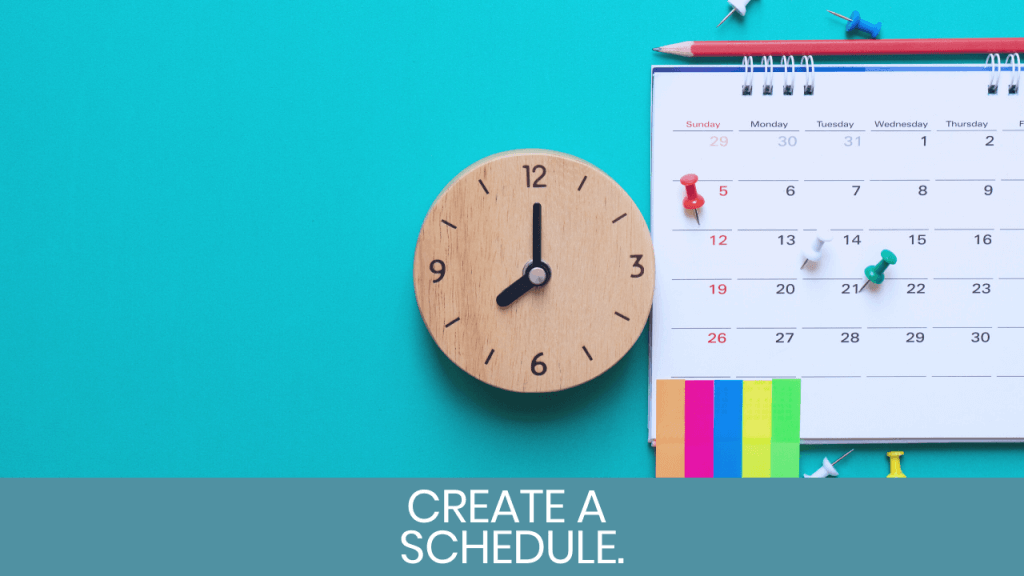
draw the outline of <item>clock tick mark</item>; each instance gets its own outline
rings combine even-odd
[[[622,314],[616,311],[614,314],[627,321],[631,321],[629,320],[631,319]]]
[[[481,179],[477,181],[479,182],[479,183],[483,189],[486,195],[490,193],[482,181],[482,179]]]
[[[584,177],[580,184],[578,188],[578,190],[579,192],[582,188],[587,179],[587,176],[584,176]]]
[[[493,348],[488,355],[485,361],[485,365],[487,365],[492,357],[495,350]]]
[[[593,359],[591,355],[585,346],[581,347],[588,358],[588,360],[592,361]]]
[[[612,223],[616,223],[623,218],[627,216],[626,212],[612,221]]]
[[[442,222],[453,229],[457,229],[457,227],[451,223],[447,221],[442,219]]]
[[[460,317],[457,317],[457,318],[446,324],[445,323],[445,328],[447,328],[456,323],[460,320]]]

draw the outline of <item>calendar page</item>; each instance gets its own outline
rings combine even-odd
[[[658,379],[802,379],[801,442],[944,441],[1024,440],[1024,97],[1010,89],[1014,77],[1005,70],[998,76],[980,66],[818,66],[813,78],[801,67],[788,77],[732,66],[677,66],[652,68],[651,226],[657,264],[652,330],[649,436],[656,439],[655,397]],[[693,173],[703,205],[695,210],[683,208],[686,190],[679,179]],[[882,265],[884,249],[896,263]],[[791,80],[795,90],[785,95],[784,82]]]

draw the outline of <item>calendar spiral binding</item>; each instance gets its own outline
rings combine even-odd
[[[987,87],[988,94],[997,95],[1003,70],[1005,69],[1009,75],[1008,94],[1015,95],[1020,93],[1021,61],[1020,55],[1016,53],[1006,55],[1005,62],[999,54],[989,54],[985,62],[985,69],[989,71],[989,79]],[[783,95],[793,95],[797,75],[794,56],[782,56],[780,60],[781,73],[783,81]],[[762,87],[762,95],[772,95],[774,91],[774,57],[762,55],[760,65],[764,70],[764,77]],[[803,91],[804,95],[814,95],[815,73],[813,56],[806,55],[801,57],[800,66],[804,68],[804,82]],[[753,56],[744,56],[742,62],[744,73],[742,88],[742,95],[749,96],[753,94],[753,89],[755,70]]]
[[[781,56],[781,64],[783,68],[783,95],[792,95],[796,77],[796,68],[794,58],[793,56]]]
[[[987,90],[989,95],[994,95],[998,93],[998,86],[1001,73],[1001,59],[999,54],[993,54],[988,55],[986,59],[985,66],[990,68],[990,73],[988,86]]]
[[[752,95],[753,85],[753,77],[754,75],[753,56],[744,56],[742,61],[744,69],[744,75],[742,89],[742,95],[747,96]]]
[[[1019,53],[1006,54],[1005,67],[1010,77],[1007,89],[1007,93],[1011,95],[1015,95],[1019,93],[1019,88],[1021,72],[1021,59]],[[990,74],[988,86],[988,94],[993,95],[998,94],[998,88],[1000,79],[1004,64],[1001,60],[1000,54],[988,54],[985,65],[990,69]]]
[[[762,56],[761,63],[765,70],[764,80],[762,94],[765,95],[772,95],[773,91],[774,69],[773,58],[769,56]]]
[[[797,76],[795,60],[794,56],[781,56],[780,65],[782,69],[783,87],[783,95],[793,95]],[[770,56],[762,56],[760,64],[764,69],[764,78],[762,86],[762,95],[772,95],[774,91],[774,58]],[[813,95],[815,74],[813,57],[809,55],[801,56],[800,66],[804,68],[804,80],[803,91],[804,95]],[[754,66],[754,60],[752,56],[744,56],[742,60],[744,75],[741,90],[742,95],[747,96],[752,95],[755,71]]]
[[[997,95],[1001,76],[1004,66],[1004,64],[999,54],[993,53],[988,55],[985,62],[985,66],[990,72],[987,91],[989,95]],[[1010,95],[1015,95],[1019,93],[1019,88],[1021,72],[1021,59],[1018,53],[1006,54],[1005,67],[1010,77],[1007,92]]]

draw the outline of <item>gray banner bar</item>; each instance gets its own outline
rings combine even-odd
[[[1018,566],[1014,552],[1021,542],[1024,480],[820,480],[484,479],[113,479],[0,479],[0,572],[11,574],[429,574],[454,571],[473,575],[487,571],[561,574],[599,571],[632,574],[669,570],[675,574],[790,572],[794,573],[845,572],[898,574],[943,573],[980,573]],[[487,564],[483,561],[486,530]],[[447,489],[448,519],[444,519]]]

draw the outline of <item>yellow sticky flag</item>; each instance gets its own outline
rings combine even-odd
[[[771,381],[743,381],[742,454],[742,478],[766,478],[771,476],[771,459],[772,385]]]

